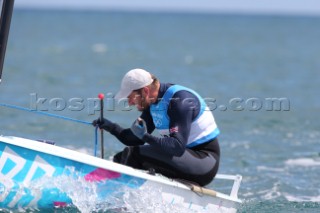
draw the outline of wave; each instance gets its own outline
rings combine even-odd
[[[309,167],[320,166],[320,161],[319,159],[307,158],[299,158],[297,159],[289,159],[285,161],[285,164],[288,166],[294,166]]]

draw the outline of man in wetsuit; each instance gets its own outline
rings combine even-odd
[[[114,161],[123,164],[139,169],[152,170],[170,178],[187,180],[203,186],[211,182],[217,173],[219,165],[220,151],[218,140],[219,131],[212,114],[205,102],[196,92],[183,86],[166,83],[160,83],[158,79],[148,72],[142,69],[132,69],[123,77],[120,91],[116,94],[115,98],[119,100],[127,97],[129,105],[135,105],[138,110],[142,112],[141,116],[132,124],[131,128],[126,129],[106,119],[101,120],[99,119],[93,121],[93,125],[101,128],[109,132],[116,137],[127,146],[124,150],[114,156]],[[157,137],[150,134],[156,129],[159,130],[161,137]]]

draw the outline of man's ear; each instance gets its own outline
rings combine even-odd
[[[146,96],[149,96],[150,92],[150,91],[149,87],[144,87],[143,90]]]

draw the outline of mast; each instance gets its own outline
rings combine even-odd
[[[13,10],[14,0],[0,0],[1,17],[0,18],[0,84],[1,82],[2,71],[3,67],[4,61],[5,56],[6,48],[8,37],[10,26],[12,14]]]

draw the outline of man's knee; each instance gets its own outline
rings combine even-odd
[[[129,166],[131,167],[140,169],[141,167],[139,161],[139,148],[134,146],[127,146],[129,147],[125,147],[124,150],[116,154],[113,158],[113,162],[114,162]]]

